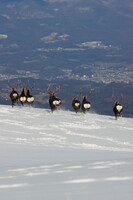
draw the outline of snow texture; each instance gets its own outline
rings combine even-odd
[[[62,111],[62,110],[52,113],[48,110],[35,108],[21,107],[13,107],[0,105],[0,199],[3,200],[84,200],[133,200],[133,118],[120,118],[117,120],[111,116],[104,116],[89,112],[88,114],[69,112],[71,111]]]

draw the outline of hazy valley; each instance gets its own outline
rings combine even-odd
[[[79,92],[81,87],[85,96],[93,88],[93,93],[89,100],[92,101],[92,109],[96,112],[103,114],[112,114],[112,95],[119,99],[123,93],[123,103],[125,108],[124,112],[125,116],[133,116],[132,104],[133,94],[132,96],[133,82],[133,60],[132,55],[133,45],[132,37],[133,31],[132,24],[133,18],[132,5],[132,1],[116,1],[90,0],[92,1],[78,0],[69,1],[67,0],[26,0],[18,1],[2,0],[0,3],[0,56],[0,71],[1,93],[1,103],[10,103],[9,98],[9,89],[7,85],[8,79],[14,85],[19,80],[25,83],[30,83],[34,88],[32,91],[36,98],[36,106],[47,107],[47,101],[48,97],[46,91],[49,83],[53,89],[57,86],[61,85],[61,90],[58,95],[63,99],[63,107],[66,109],[71,109],[71,99],[75,96],[81,97]]]

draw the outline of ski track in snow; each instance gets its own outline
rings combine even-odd
[[[89,113],[85,115],[81,113],[77,114],[69,111],[60,111],[53,113],[49,112],[48,110],[32,108],[30,109],[26,107],[24,108],[18,107],[12,108],[8,106],[1,107],[0,114],[0,142],[4,142],[10,144],[28,145],[39,146],[50,146],[50,145],[62,148],[65,147],[76,149],[87,149],[98,150],[132,152],[133,150],[133,140],[127,141],[127,135],[132,138],[133,125],[131,128],[131,122],[129,126],[127,126],[129,122],[133,119],[124,118],[120,118],[118,121],[114,120],[114,117],[106,116],[102,116],[95,114]],[[117,129],[120,131],[117,133]]]

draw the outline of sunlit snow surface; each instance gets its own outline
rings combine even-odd
[[[84,114],[67,111],[59,111],[51,114],[50,110],[24,107],[26,108],[5,106],[1,105],[0,108],[0,199],[3,200],[90,200],[129,200],[133,199],[133,119],[123,118],[116,120],[111,116],[103,116],[93,113]]]

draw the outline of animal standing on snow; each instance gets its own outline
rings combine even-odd
[[[90,107],[91,107],[91,103],[87,100],[87,96],[83,96],[82,103],[82,109],[83,113],[87,113],[85,112],[89,111]]]
[[[72,105],[76,113],[79,111],[80,107],[81,104],[79,100],[76,99],[78,98],[73,98],[72,103]]]
[[[15,87],[12,87],[8,81],[8,85],[12,90],[9,96],[10,96],[11,102],[12,104],[12,108],[17,102],[18,104],[19,96],[18,92],[17,92]],[[16,87],[19,85],[17,83]]]
[[[26,97],[26,89],[24,88],[22,88],[21,93],[19,97],[19,100],[22,106],[24,106],[26,103],[27,98]]]
[[[116,121],[118,117],[120,117],[123,110],[123,107],[120,103],[120,101],[122,98],[121,96],[120,100],[117,101],[114,100],[114,97],[112,97],[112,99],[114,103],[113,111],[115,116]]]
[[[57,109],[61,104],[61,100],[59,99],[55,96],[58,92],[60,89],[61,88],[55,88],[57,89],[53,92],[52,93],[49,86],[47,90],[47,91],[49,95],[49,104],[52,112],[56,110],[57,110]]]
[[[30,90],[28,89],[26,89],[26,101],[28,105],[32,106],[34,101],[34,97],[30,94]]]
[[[82,94],[82,112],[85,113],[88,111],[89,111],[89,110],[91,107],[91,103],[87,100],[92,93],[92,89],[89,93],[88,96],[83,96],[82,91],[81,89],[80,91],[81,96]]]

